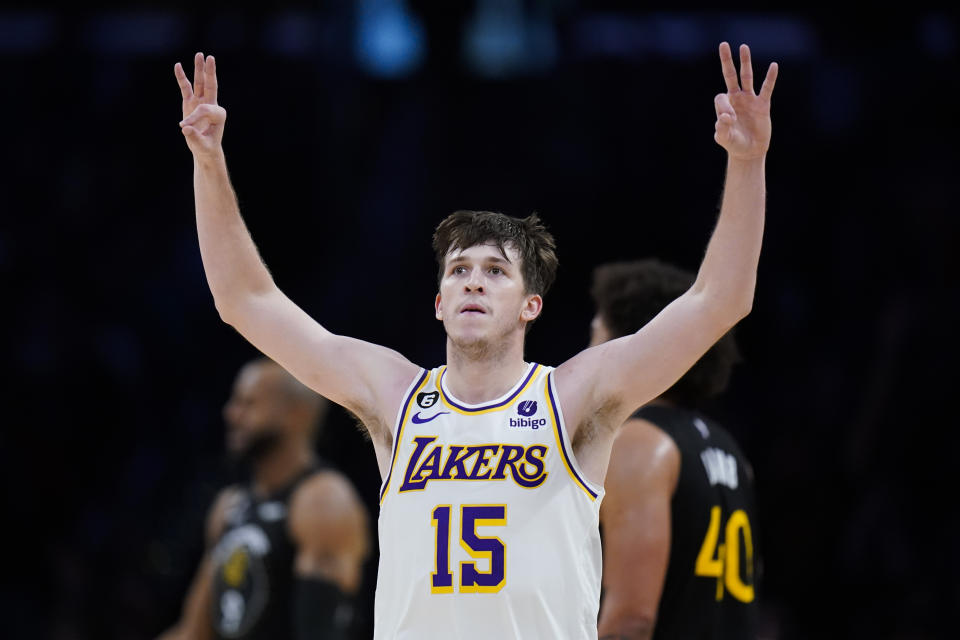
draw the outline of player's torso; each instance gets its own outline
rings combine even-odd
[[[595,638],[600,572],[598,513],[602,490],[587,483],[571,455],[548,366],[533,365],[514,388],[498,400],[478,406],[465,405],[451,396],[442,385],[443,368],[425,372],[413,385],[400,412],[391,469],[382,489],[379,528],[381,557],[376,600],[375,638]]]
[[[226,526],[212,552],[213,576],[212,620],[216,637],[249,640],[270,638],[280,640],[291,637],[290,600],[293,579],[292,572],[295,550],[287,532],[289,498],[300,481],[308,474],[304,474],[288,487],[265,499],[259,499],[247,488],[232,502],[226,514]]]
[[[673,439],[681,454],[681,469],[672,503],[672,537],[671,554],[657,621],[655,638],[746,638],[755,636],[757,611],[756,586],[759,563],[755,528],[756,521],[752,469],[734,439],[720,426],[701,415],[684,409],[653,406],[638,411],[639,416],[654,423]]]

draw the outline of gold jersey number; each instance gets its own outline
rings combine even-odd
[[[753,602],[755,595],[753,583],[754,561],[754,554],[751,527],[746,512],[742,510],[737,510],[730,514],[723,529],[723,539],[720,540],[722,512],[721,507],[715,505],[711,510],[710,522],[696,561],[695,575],[716,579],[716,601],[722,600],[725,590],[738,600],[745,603]],[[746,583],[741,577],[741,539],[742,545]]]

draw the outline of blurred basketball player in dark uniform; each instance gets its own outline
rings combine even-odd
[[[738,355],[731,333],[719,340],[675,385],[635,413],[627,422],[615,441],[605,484],[606,496],[600,511],[603,534],[603,599],[599,622],[600,639],[743,639],[756,637],[758,562],[752,468],[731,435],[693,407],[724,390]],[[604,265],[595,269],[592,293],[597,310],[592,326],[591,346],[636,332],[693,283],[693,275],[655,260]]]
[[[313,455],[314,430],[328,408],[328,402],[296,381],[288,372],[266,358],[248,363],[240,372],[224,410],[229,454],[250,466],[252,473],[248,486],[230,486],[221,492],[209,512],[207,526],[207,550],[187,596],[180,621],[163,635],[161,640],[241,639],[245,640],[346,639],[352,616],[352,597],[360,586],[362,566],[369,549],[367,515],[356,492],[347,479]]]

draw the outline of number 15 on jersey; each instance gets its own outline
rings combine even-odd
[[[506,505],[459,505],[459,544],[474,561],[460,562],[458,588],[459,593],[495,593],[500,591],[506,583],[506,545],[500,538],[495,536],[480,536],[477,532],[477,527],[501,527],[507,524]],[[455,574],[450,565],[451,517],[452,505],[437,505],[432,512],[431,521],[435,531],[435,565],[431,577],[431,593],[454,593]]]

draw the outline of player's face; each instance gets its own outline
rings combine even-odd
[[[602,317],[598,313],[593,319],[591,323],[591,337],[589,345],[591,347],[601,344],[610,340],[612,336]]]
[[[275,389],[276,383],[270,376],[276,373],[267,368],[255,363],[244,367],[236,379],[231,396],[224,407],[224,417],[227,427],[227,450],[232,456],[245,457],[250,453],[252,448],[261,447],[281,436],[283,420],[282,408]]]
[[[522,332],[525,324],[536,318],[542,306],[542,296],[525,293],[520,258],[512,246],[506,246],[506,258],[494,244],[484,244],[449,253],[446,258],[444,275],[435,303],[436,318],[443,321],[447,334],[454,343],[473,344],[494,342],[518,330]]]

